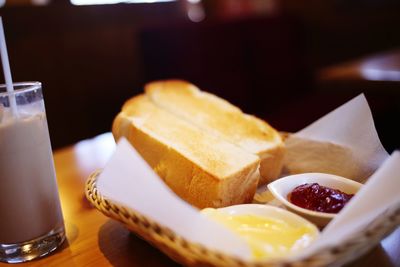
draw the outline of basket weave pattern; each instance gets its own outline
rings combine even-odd
[[[274,267],[279,266],[292,267],[300,267],[327,266],[332,265],[339,266],[353,260],[369,251],[385,237],[400,225],[400,206],[389,209],[365,229],[348,242],[336,247],[326,248],[300,261],[293,262],[285,261],[253,262],[246,262],[224,254],[206,248],[198,244],[188,241],[175,233],[168,228],[161,225],[133,210],[108,200],[102,196],[96,186],[97,178],[100,172],[98,171],[91,174],[86,183],[85,190],[87,199],[100,211],[105,215],[122,223],[131,231],[151,244],[163,252],[177,262],[189,266],[210,266],[239,267]]]

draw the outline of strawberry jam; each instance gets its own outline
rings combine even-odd
[[[300,207],[314,211],[329,213],[338,213],[355,194],[347,194],[339,190],[330,188],[328,187],[322,186],[317,183],[307,184],[308,183],[295,187],[293,190],[288,196],[288,199],[294,204]]]

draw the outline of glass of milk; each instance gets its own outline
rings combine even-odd
[[[43,97],[41,82],[14,83],[14,92],[8,94],[5,85],[0,85],[0,261],[14,263],[28,261],[46,255],[62,244],[65,239],[65,232],[57,185]]]

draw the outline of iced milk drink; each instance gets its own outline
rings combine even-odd
[[[49,135],[43,100],[41,99],[41,87],[39,87],[40,97],[30,96],[22,104],[18,103],[18,118],[10,112],[10,108],[0,106],[0,154],[0,260],[8,262],[20,262],[44,255],[57,247],[65,239],[63,220],[56,181]],[[32,250],[27,252],[26,245]]]

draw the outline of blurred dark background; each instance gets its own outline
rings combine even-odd
[[[360,93],[365,93],[372,110],[379,136],[388,152],[399,148],[400,90],[400,0],[199,0],[146,3],[125,3],[101,5],[74,5],[67,0],[34,0],[7,0],[0,13],[3,18],[10,61],[14,81],[38,80],[42,82],[53,149],[59,148],[110,130],[112,122],[125,100],[134,95],[142,92],[144,83],[158,79],[179,78],[188,80],[202,89],[216,94],[234,103],[245,111],[265,119],[280,131],[295,132]],[[372,68],[372,76],[364,73],[366,65]]]

